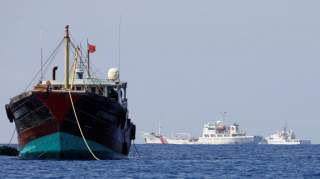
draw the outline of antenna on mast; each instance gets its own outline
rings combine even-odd
[[[158,134],[161,135],[161,124],[159,120],[158,123]]]
[[[222,117],[222,121],[225,122],[227,112],[223,112],[221,113]]]
[[[89,46],[88,37],[87,40],[87,74],[90,79],[91,74],[90,76],[90,57]]]
[[[41,46],[40,50],[40,54],[41,64],[41,72],[40,81],[44,80],[43,79],[43,49]]]
[[[42,83],[43,77],[43,55],[42,40],[42,32],[43,34],[42,29],[40,29],[40,47],[41,45],[40,50],[40,58],[41,62],[40,66],[41,64],[41,69],[40,80]]]
[[[120,19],[118,29],[118,65],[119,73],[120,71],[121,72],[120,68],[121,64],[121,32],[122,20],[122,16],[120,16]],[[119,74],[119,80],[120,78],[120,73]]]

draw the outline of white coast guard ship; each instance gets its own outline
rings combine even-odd
[[[197,144],[254,144],[254,136],[247,136],[246,133],[240,131],[239,126],[238,124],[234,124],[229,126],[226,126],[222,121],[218,121],[214,123],[208,123],[204,125],[203,132],[201,137],[199,137]]]
[[[143,133],[143,137],[145,144],[168,144],[166,137],[161,134],[161,125],[159,120],[158,127],[158,133],[152,132],[147,132]]]
[[[273,134],[265,138],[263,144],[271,144],[284,145],[288,145],[305,144],[311,144],[311,141],[309,140],[297,139],[294,133],[291,129],[287,130],[285,126],[284,129]]]
[[[160,134],[157,134],[153,132],[149,133],[144,133],[143,136],[145,144],[168,144],[167,139],[159,133]]]

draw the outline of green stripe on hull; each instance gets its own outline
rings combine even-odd
[[[33,140],[23,146],[19,153],[19,156],[24,159],[93,159],[93,157],[88,150],[82,138],[77,136],[71,135],[67,133],[61,132],[57,132],[52,134],[41,137]],[[87,140],[88,144],[93,151],[96,156],[101,159],[114,159],[123,158],[127,156],[115,152],[104,146],[100,144],[93,141]]]

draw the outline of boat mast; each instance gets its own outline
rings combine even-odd
[[[40,55],[41,65],[40,63],[41,67],[40,81],[42,84],[43,76],[43,55],[42,40],[42,30],[40,30],[40,47],[41,45],[40,50]]]
[[[42,84],[43,78],[43,50],[41,46],[40,53],[40,58],[41,62],[40,66],[41,64],[41,70],[40,81]]]
[[[121,63],[121,32],[122,20],[122,16],[120,16],[120,20],[118,30],[118,69],[120,73],[121,71],[120,67]],[[120,80],[120,74],[119,72],[119,77],[118,77]]]
[[[222,121],[225,122],[227,112],[223,112],[221,113],[222,115]]]
[[[65,89],[69,89],[69,47],[70,41],[68,27],[69,29],[69,25],[65,26],[65,34],[64,38],[65,48],[65,72],[64,87]]]
[[[87,39],[87,71],[88,75],[87,73],[88,77],[89,79],[91,77],[90,72],[90,57],[89,46],[88,37]]]
[[[161,124],[159,120],[158,123],[158,134],[161,135]]]

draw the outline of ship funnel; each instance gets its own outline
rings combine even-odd
[[[58,66],[54,66],[52,70],[52,80],[56,80],[56,71],[58,68]]]
[[[110,68],[108,71],[108,75],[107,76],[108,80],[115,81],[119,79],[119,70],[116,68]]]

